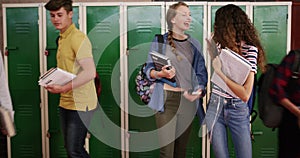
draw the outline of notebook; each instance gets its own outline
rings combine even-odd
[[[77,76],[71,73],[56,67],[48,70],[47,72],[40,76],[38,83],[42,86],[46,86],[52,84],[64,85],[72,80]]]
[[[166,56],[155,51],[152,51],[150,54],[154,64],[156,70],[159,71],[163,68],[162,67],[166,65],[171,66],[171,62],[169,58]]]
[[[235,82],[241,85],[243,85],[245,82],[250,72],[251,68],[251,63],[243,57],[231,50],[227,48],[226,49],[222,49],[220,54],[219,57],[222,63],[222,72],[229,78]],[[212,82],[234,97],[237,97],[230,89],[222,79],[214,72],[211,79]]]

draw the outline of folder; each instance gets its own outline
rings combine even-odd
[[[44,86],[50,85],[53,84],[64,85],[72,80],[77,76],[71,73],[61,69],[57,67],[49,69],[46,73],[45,73],[39,77],[39,82],[38,80],[39,85]]]
[[[240,85],[244,84],[250,72],[251,68],[251,63],[243,57],[228,48],[224,49],[222,49],[220,54],[219,55],[222,65],[222,72],[229,78],[235,82]],[[236,97],[237,97],[230,89],[222,79],[214,72],[212,76],[211,81],[223,90],[230,94],[231,96]]]

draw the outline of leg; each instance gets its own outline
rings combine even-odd
[[[160,158],[168,158],[173,157],[174,147],[175,133],[175,128],[176,124],[174,123],[169,123],[169,120],[175,120],[172,122],[176,122],[176,118],[172,119],[173,116],[170,112],[169,114],[169,110],[165,109],[166,110],[162,113],[160,113],[160,112],[155,115],[157,128],[158,128],[158,136],[160,148]],[[165,125],[168,124],[167,126]]]
[[[186,156],[186,150],[190,135],[190,134],[192,127],[192,123],[194,119],[194,117],[196,113],[196,107],[195,103],[193,103],[187,100],[182,96],[179,109],[176,116],[177,116],[176,135],[174,154],[174,158],[185,158]]]
[[[247,104],[243,102],[240,100],[233,100],[231,104],[229,103],[227,107],[225,109],[225,113],[227,113],[227,116],[225,116],[227,122],[231,133],[236,155],[237,158],[252,158],[252,146],[250,130],[249,110]]]
[[[278,134],[279,148],[279,155],[278,153],[279,158],[287,158],[285,157],[294,158],[300,158],[300,129],[298,126],[298,120],[296,116],[295,116],[287,110],[285,110],[282,123],[279,128]]]
[[[223,121],[219,118],[216,122],[212,132],[212,137],[211,141],[215,157],[218,158],[229,158],[228,145],[227,135],[227,131],[226,126]]]
[[[159,112],[155,115],[157,128],[158,128],[158,137],[160,145],[160,158],[173,158],[174,152],[174,142],[176,138],[175,133],[176,133],[176,129],[177,119],[176,115],[179,105],[181,93],[177,92],[165,91],[165,95],[166,101],[164,107],[164,112]]]
[[[210,97],[208,108],[205,118],[204,122],[207,126],[209,136],[211,141],[214,154],[216,158],[229,158],[229,155],[227,141],[227,132],[226,125],[224,121],[224,109],[223,109],[225,102],[224,98],[221,97],[213,93],[212,93]]]
[[[68,110],[64,109],[61,108],[62,113],[60,113],[65,115],[62,115],[63,129],[65,143],[65,147],[67,151],[68,157],[73,158],[88,158],[90,157],[84,147],[86,134],[87,134],[87,129],[86,124],[81,120],[89,120],[86,118],[90,118],[90,116],[91,112],[78,112],[80,113],[79,115],[77,111]]]

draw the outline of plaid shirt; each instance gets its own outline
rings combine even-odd
[[[295,61],[296,56],[295,55],[295,51],[290,51],[288,55],[286,55],[280,64],[277,69],[277,72],[273,80],[272,85],[269,91],[269,92],[271,96],[275,102],[279,103],[282,99],[287,98],[292,101],[292,102],[298,106],[300,106],[300,79],[297,80],[296,85],[293,86],[295,90],[292,94],[287,94],[289,93],[285,90],[288,86],[289,80],[293,73],[292,70],[293,65]],[[298,76],[299,77],[300,77],[299,73]]]

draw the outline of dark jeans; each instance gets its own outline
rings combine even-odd
[[[284,113],[282,123],[279,128],[278,134],[279,148],[279,158],[300,158],[300,128],[298,125],[298,120],[296,116],[291,113],[287,110],[285,110]]]
[[[86,112],[82,111],[68,110],[60,107],[60,118],[62,131],[64,139],[64,145],[66,149],[68,157],[69,158],[90,158],[89,154],[87,152],[84,147],[86,135],[87,135],[88,127],[90,123],[90,121],[95,110]]]
[[[165,91],[165,97],[166,99],[164,107],[164,112],[159,112],[155,115],[157,128],[158,128],[158,134],[160,146],[160,158],[185,158],[186,153],[186,149],[191,129],[191,124],[196,112],[196,108],[195,104],[187,100],[183,97],[181,92]]]

